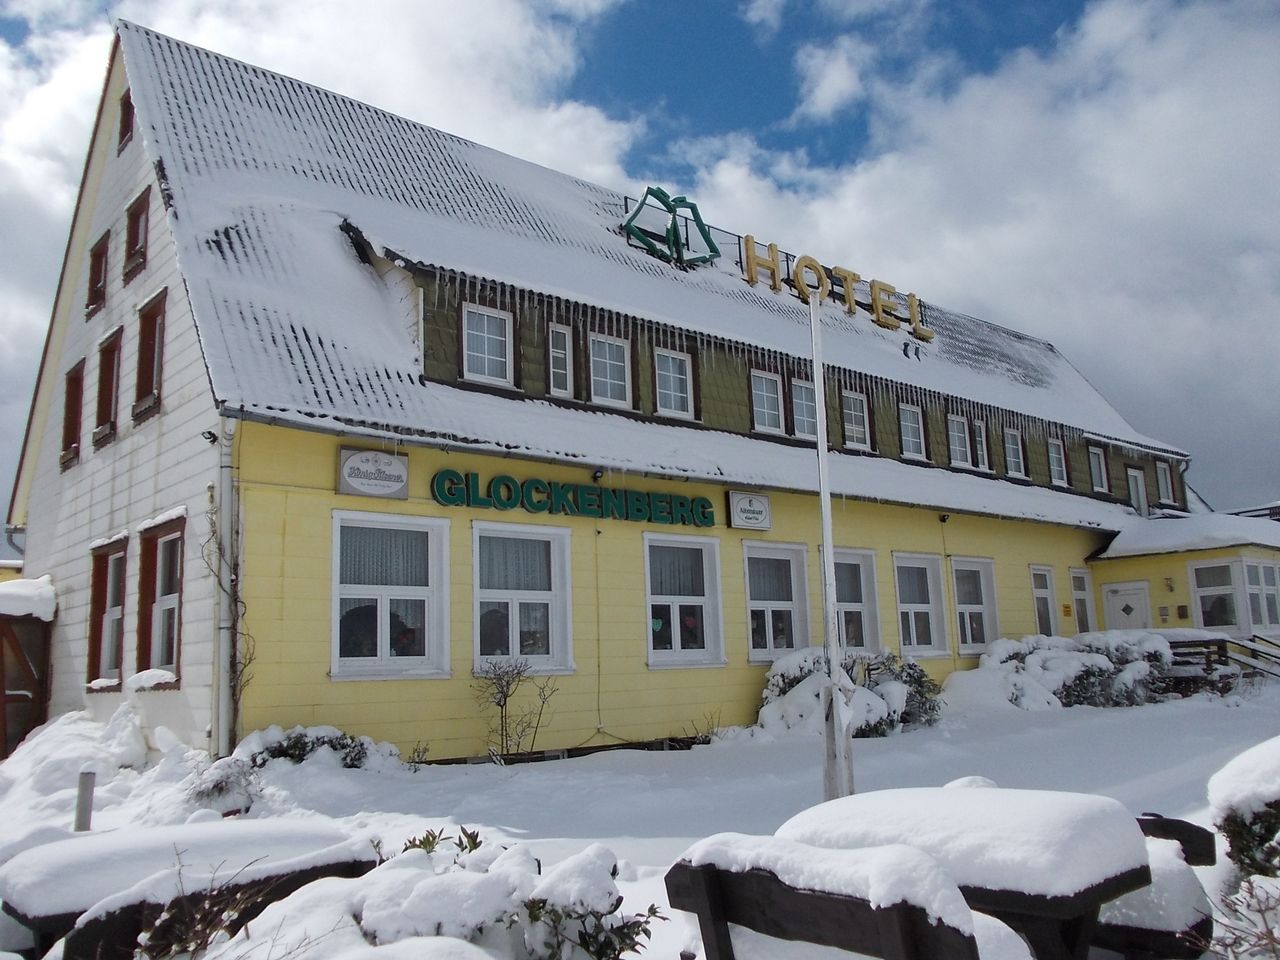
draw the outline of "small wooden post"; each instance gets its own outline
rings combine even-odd
[[[84,832],[90,830],[91,817],[96,775],[92,770],[82,770],[79,774],[74,827],[75,832]]]

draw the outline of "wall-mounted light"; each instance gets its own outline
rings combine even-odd
[[[950,514],[944,513],[939,515],[939,521],[944,524],[948,522],[950,518]]]
[[[218,435],[212,430],[206,430],[201,433],[202,438],[212,445],[218,443]]]
[[[603,478],[604,472],[602,468],[596,468],[592,474],[592,480],[597,483]]]

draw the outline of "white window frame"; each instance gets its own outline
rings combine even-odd
[[[994,562],[991,558],[971,557],[953,557],[951,562],[952,572],[952,583],[956,608],[958,631],[958,648],[963,656],[966,651],[981,652],[990,642],[1000,637],[994,576]],[[978,573],[982,598],[980,604],[961,604],[957,576],[960,571],[970,571]],[[972,641],[972,619],[975,615],[982,618],[984,640],[980,642]]]
[[[1005,458],[1006,474],[1012,477],[1023,479],[1028,479],[1020,429],[1012,428],[1003,428],[1003,445]],[[1011,451],[1016,451],[1016,458],[1011,455]],[[1016,459],[1017,465],[1016,470],[1012,462]]]
[[[1047,438],[1047,450],[1050,479],[1052,486],[1069,487],[1069,476],[1066,451],[1064,442],[1060,439],[1054,438]],[[1055,462],[1055,450],[1058,456]]]
[[[973,441],[974,463],[975,469],[986,472],[991,472],[990,462],[988,452],[986,423],[976,419],[973,423]]]
[[[183,553],[183,530],[155,539],[154,598],[151,609],[150,667],[177,673],[177,658],[180,654],[179,647],[180,637],[179,608],[182,594],[185,560]],[[176,549],[178,562],[176,590],[164,595],[160,591],[164,568],[164,552],[170,544]],[[166,611],[172,613],[175,634],[174,639],[174,660],[164,661],[161,657],[164,641],[163,635]]]
[[[693,380],[693,363],[690,353],[660,348],[654,348],[654,385],[655,407],[658,414],[669,417],[690,420],[695,420]],[[684,364],[685,390],[684,399],[686,407],[684,411],[663,404],[662,373],[657,366],[660,357]]]
[[[785,411],[783,401],[782,379],[780,375],[753,368],[750,375],[751,379],[750,383],[753,430],[760,433],[785,434]],[[757,382],[762,386],[766,383],[772,383],[777,406],[777,414],[778,422],[776,426],[762,421],[761,416],[762,406],[757,401]]]
[[[1156,465],[1158,492],[1159,501],[1163,504],[1170,505],[1176,505],[1176,498],[1173,490],[1172,471],[1168,462],[1157,460]]]
[[[951,466],[970,468],[974,466],[972,446],[969,431],[969,422],[965,416],[950,414],[947,418],[948,442],[948,449]]]
[[[818,412],[817,407],[818,400],[814,384],[808,380],[792,379],[791,384],[792,408],[792,419],[794,430],[794,435],[799,438],[817,440],[817,435]],[[806,428],[802,430],[798,411],[801,403],[797,393],[805,391],[809,392],[813,413],[812,419],[813,427],[811,431]]]
[[[1088,450],[1092,491],[1097,492],[1110,493],[1110,488],[1107,461],[1105,452],[1102,448],[1090,445]]]
[[[1265,625],[1272,630],[1280,628],[1280,566],[1266,563],[1258,563],[1263,578],[1262,597]]]
[[[1218,630],[1232,634],[1238,634],[1244,631],[1248,616],[1248,601],[1243,572],[1240,562],[1231,560],[1188,562],[1188,583],[1192,604],[1194,625],[1200,629]],[[1233,623],[1225,625],[1204,626],[1202,599],[1216,596],[1231,596],[1235,615]],[[1230,573],[1229,585],[1198,587],[1196,573],[1199,569],[1226,567]]]
[[[807,589],[807,547],[803,544],[743,540],[743,553],[744,593],[746,600],[748,657],[750,661],[767,662],[798,649],[809,647],[809,635]],[[786,559],[790,564],[792,598],[791,602],[771,600],[753,601],[751,594],[749,562],[752,557],[770,559]],[[775,611],[787,610],[791,613],[792,643],[788,646],[776,646],[771,613]],[[766,638],[767,647],[754,648],[751,627],[751,617],[753,609],[765,611],[768,634]]]
[[[949,653],[949,633],[942,578],[942,557],[935,554],[901,553],[893,552],[895,589],[897,604],[900,651],[903,656],[943,656]],[[900,572],[903,566],[922,567],[926,570],[930,601],[926,604],[903,603]],[[914,642],[916,614],[928,614],[930,628],[931,642],[927,645]],[[911,615],[910,639],[902,626],[903,615]]]
[[[923,461],[927,461],[927,448],[925,434],[925,422],[922,408],[918,405],[899,402],[899,432],[900,448],[903,459],[907,459]],[[913,413],[915,421],[914,426],[918,433],[918,437],[914,442],[920,449],[908,451],[908,437],[907,433],[908,421]]]
[[[723,632],[723,611],[720,572],[719,539],[715,537],[669,534],[645,533],[644,537],[645,605],[648,665],[652,668],[722,666],[726,663]],[[653,594],[649,552],[653,545],[700,549],[703,555],[703,579],[706,593],[702,598]],[[652,606],[661,602],[677,606],[682,603],[702,603],[705,649],[676,649],[674,631],[672,650],[655,650],[652,641]]]
[[[462,307],[463,318],[462,327],[462,336],[463,374],[466,381],[485,383],[509,387],[514,386],[515,360],[514,353],[514,318],[510,312],[494,309],[471,303],[464,303]],[[472,354],[469,348],[469,321],[472,314],[491,319],[497,319],[503,321],[506,377],[494,377],[486,373],[472,370],[471,366]]]
[[[113,548],[105,554],[106,572],[105,593],[99,640],[98,660],[99,664],[98,679],[122,680],[124,636],[123,622],[125,605],[127,601],[125,578],[127,574],[126,560],[127,556],[126,543],[122,541],[117,549]],[[118,592],[120,599],[119,606],[111,606],[112,595]],[[111,659],[115,660],[114,668],[108,664]],[[114,651],[114,659],[109,655],[109,651]]]
[[[1042,598],[1046,600],[1049,619],[1049,636],[1056,636],[1060,630],[1054,570],[1053,566],[1032,564],[1029,568],[1029,581],[1031,587],[1033,622],[1038,633],[1042,633],[1036,601]],[[1044,574],[1047,579],[1047,588],[1036,587],[1036,574]]]
[[[1138,514],[1145,517],[1150,514],[1145,478],[1145,468],[1127,466],[1125,471],[1128,501]],[[1135,488],[1137,493],[1136,502],[1135,501]],[[1136,489],[1134,484],[1135,478],[1137,482]]]
[[[882,650],[878,612],[875,560],[875,552],[871,550],[846,548],[836,548],[833,552],[834,564],[858,564],[862,596],[862,602],[840,601],[837,595],[836,605],[839,637],[846,650],[861,654],[874,655]],[[864,645],[855,646],[848,636],[845,620],[845,613],[858,612],[862,618]]]
[[[565,324],[552,322],[548,326],[547,342],[548,358],[548,393],[553,396],[569,399],[574,397],[573,337],[571,327]],[[556,362],[558,357],[563,359],[565,384],[561,386],[556,387]],[[563,347],[557,349],[556,340],[559,336],[563,338]]]
[[[472,521],[473,665],[478,670],[487,662],[527,661],[533,674],[573,673],[571,554],[571,531],[567,528],[535,525]],[[481,587],[480,540],[485,537],[549,541],[552,589],[548,591],[525,591]],[[521,601],[545,603],[549,606],[549,653],[545,655],[518,653],[519,616],[518,606]],[[511,654],[483,655],[481,651],[481,604],[487,602],[509,602],[509,635]]]
[[[1090,570],[1083,568],[1070,568],[1069,575],[1071,579],[1073,606],[1076,619],[1077,633],[1092,632],[1098,629],[1093,593],[1093,587]],[[1077,587],[1076,578],[1082,578],[1084,583],[1083,591]],[[1083,609],[1085,617],[1080,617]]]
[[[845,448],[867,451],[871,451],[871,433],[868,401],[866,395],[860,391],[843,390],[841,396],[842,418]],[[862,440],[856,439],[860,428]],[[859,429],[858,420],[861,416],[861,425]]]
[[[589,335],[589,373],[592,402],[602,405],[630,409],[632,405],[633,391],[631,372],[631,342],[627,339],[594,332]],[[596,371],[597,359],[595,349],[597,343],[621,346],[623,350],[623,382],[625,390],[625,400],[597,394],[596,389],[597,376]],[[616,382],[602,377],[608,383]],[[611,364],[612,360],[603,360],[607,364]]]
[[[335,510],[332,515],[331,628],[331,658],[330,677],[334,680],[381,680],[450,676],[448,541],[450,522],[445,519],[365,512]],[[382,585],[342,585],[341,580],[341,530],[344,525],[425,531],[428,535],[428,587],[394,587]],[[339,630],[343,595],[359,598],[374,596],[378,611],[378,655],[371,658],[342,658],[339,654]],[[393,599],[424,599],[426,603],[426,648],[423,657],[391,656],[390,637],[383,637],[384,605]]]

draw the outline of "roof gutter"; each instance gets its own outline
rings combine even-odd
[[[235,484],[234,444],[236,436],[236,420],[222,415],[219,425],[219,464],[216,486],[216,508],[215,531],[218,564],[217,681],[214,727],[216,756],[228,756],[234,747],[236,726],[238,722],[238,675],[244,665],[238,662],[237,650],[239,595],[237,526]]]

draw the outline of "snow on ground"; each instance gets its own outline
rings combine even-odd
[[[733,739],[688,751],[615,751],[561,761],[514,766],[474,765],[427,766],[415,771],[380,761],[373,770],[345,769],[336,755],[324,749],[300,765],[276,759],[257,772],[258,794],[249,817],[329,818],[352,836],[380,835],[388,852],[429,828],[478,828],[488,842],[524,843],[547,869],[599,841],[617,857],[624,912],[643,910],[651,901],[666,909],[662,877],[669,865],[698,840],[726,831],[768,836],[797,812],[821,802],[822,739],[805,735]],[[1148,810],[1210,824],[1205,782],[1240,752],[1280,731],[1280,686],[1261,686],[1224,699],[1207,696],[1131,708],[1075,708],[1033,712],[967,706],[950,709],[937,726],[853,744],[857,790],[943,785],[961,777],[984,776],[1003,787],[1095,793],[1116,799],[1135,815]],[[119,831],[123,843],[133,831],[203,819],[189,792],[209,774],[207,757],[173,744],[160,763],[144,771],[117,768],[141,762],[141,734],[127,708],[106,727],[76,713],[56,720],[0,767],[0,859],[66,834],[73,820],[76,777],[85,765],[98,772],[93,830]],[[650,956],[674,956],[686,937],[685,924],[657,923]]]

